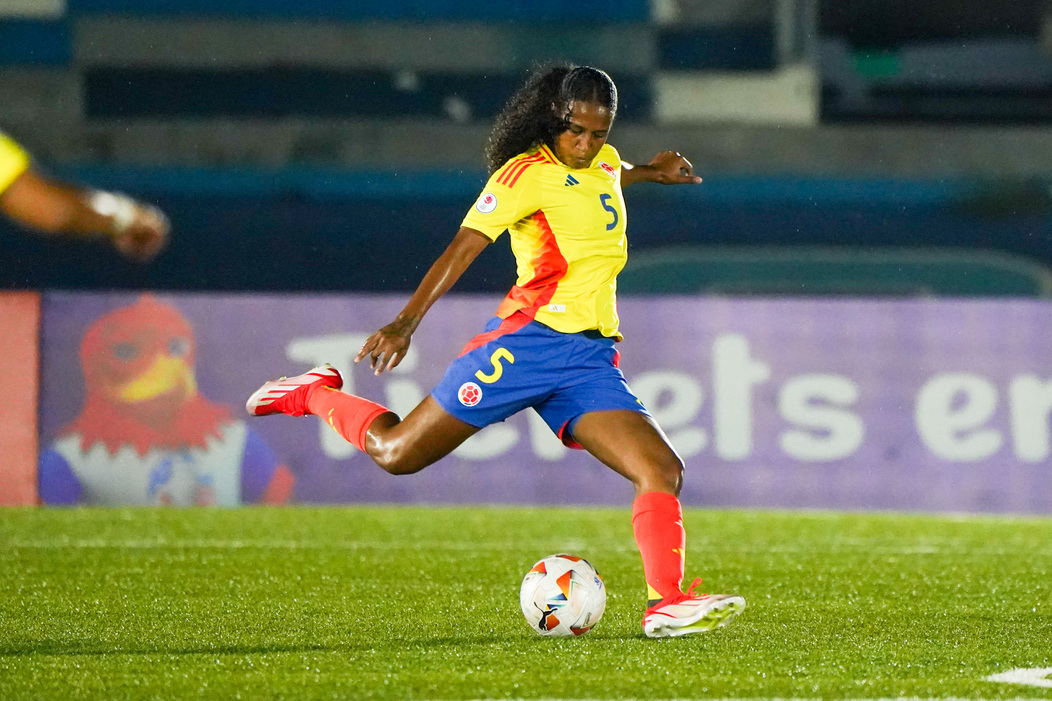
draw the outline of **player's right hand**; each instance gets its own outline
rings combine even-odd
[[[389,371],[396,367],[404,358],[410,346],[412,332],[415,327],[409,319],[396,319],[370,336],[365,342],[354,360],[356,364],[366,357],[370,357],[370,365],[376,376],[385,371]]]

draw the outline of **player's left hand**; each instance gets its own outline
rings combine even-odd
[[[663,151],[655,156],[648,165],[654,171],[654,181],[663,184],[698,184],[702,182],[702,178],[693,174],[693,164],[678,152],[672,151]]]
[[[156,207],[136,202],[134,215],[130,222],[117,233],[113,235],[113,244],[121,255],[135,262],[148,262],[157,256],[167,243],[170,227],[167,217]]]

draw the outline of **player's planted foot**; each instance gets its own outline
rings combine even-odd
[[[339,372],[332,365],[324,364],[298,376],[270,381],[265,383],[249,397],[246,403],[246,409],[250,415],[261,416],[282,413],[292,416],[302,416],[307,413],[307,399],[311,392],[320,387],[328,387],[338,390],[343,387],[343,380]]]
[[[698,579],[693,582],[686,595],[682,593],[662,600],[647,610],[643,620],[643,625],[646,635],[653,638],[674,637],[710,631],[728,624],[747,606],[743,597],[734,595],[695,595],[693,591],[702,581]]]

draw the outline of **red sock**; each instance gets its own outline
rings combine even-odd
[[[685,532],[682,522],[682,509],[679,499],[671,494],[660,492],[646,492],[638,496],[633,505],[633,532],[642,557],[645,578],[648,586],[648,599],[652,605],[655,601],[679,593],[684,575]]]
[[[347,441],[364,451],[367,432],[373,421],[381,415],[390,411],[386,407],[357,396],[345,393],[330,387],[322,386],[312,392],[307,400],[307,408],[309,412],[322,418]]]

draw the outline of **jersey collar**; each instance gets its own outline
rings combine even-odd
[[[548,162],[566,167],[555,155],[553,151],[545,144],[541,144],[539,151],[548,161]]]
[[[552,150],[545,144],[541,144],[538,153],[542,155],[548,162],[570,170],[587,170],[596,168],[602,159],[603,153],[602,148],[592,161],[587,168],[579,169],[574,169],[567,165],[557,158]]]

